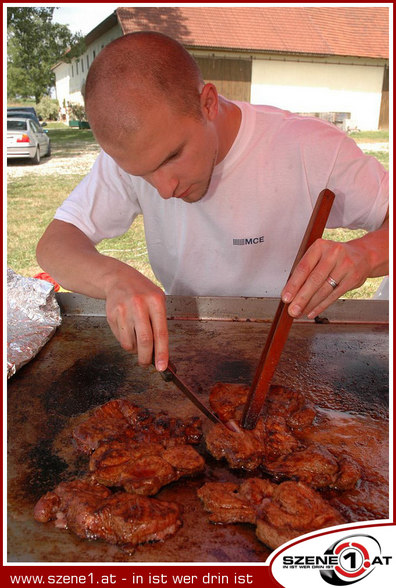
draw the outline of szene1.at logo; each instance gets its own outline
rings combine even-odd
[[[327,549],[325,554],[333,558],[332,569],[323,570],[319,571],[323,579],[328,583],[335,586],[343,586],[354,583],[363,579],[374,571],[376,566],[381,565],[389,565],[392,556],[386,556],[381,554],[381,548],[380,544],[374,537],[367,535],[351,535],[336,542]]]

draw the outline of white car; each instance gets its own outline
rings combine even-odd
[[[7,158],[27,158],[31,160],[33,164],[39,164],[42,156],[49,156],[51,153],[51,145],[49,137],[42,127],[38,125],[35,121],[27,118],[7,118]]]

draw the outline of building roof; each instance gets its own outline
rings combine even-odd
[[[340,7],[335,5],[331,7],[269,7],[233,6],[221,7],[217,6],[151,7],[119,7],[115,12],[124,34],[140,30],[154,30],[165,33],[174,38],[190,49],[196,48],[273,53],[310,54],[332,56],[347,56],[389,59],[389,7],[361,6]]]

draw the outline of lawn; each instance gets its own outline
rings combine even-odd
[[[13,162],[8,165],[7,194],[7,265],[23,276],[32,276],[41,271],[35,259],[35,247],[41,235],[52,218],[56,209],[89,170],[89,166],[76,166],[80,154],[94,154],[98,149],[91,131],[66,127],[60,123],[49,123],[47,127],[52,144],[52,153],[51,162],[44,159],[42,164],[36,167],[24,162]],[[98,248],[101,252],[119,259],[130,264],[154,281],[156,281],[149,263],[146,249],[142,217],[138,217],[133,226],[126,234],[118,238],[101,242]],[[344,295],[350,298],[371,298],[382,278],[368,279],[362,287]],[[381,131],[377,133],[362,133],[353,135],[357,142],[371,143],[388,142],[388,134]],[[338,229],[325,232],[325,236],[341,242],[361,235],[363,231],[358,232]],[[43,173],[44,166],[54,162],[67,173]],[[372,152],[388,168],[388,151]]]

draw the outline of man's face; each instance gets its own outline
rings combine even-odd
[[[124,171],[132,175],[140,176],[157,189],[161,197],[165,199],[174,197],[190,203],[198,201],[207,193],[218,154],[218,143],[217,134],[213,123],[205,118],[198,120],[192,117],[175,113],[168,105],[162,102],[145,112],[141,128],[129,138],[124,134],[118,145],[114,142],[102,145],[104,149]]]

